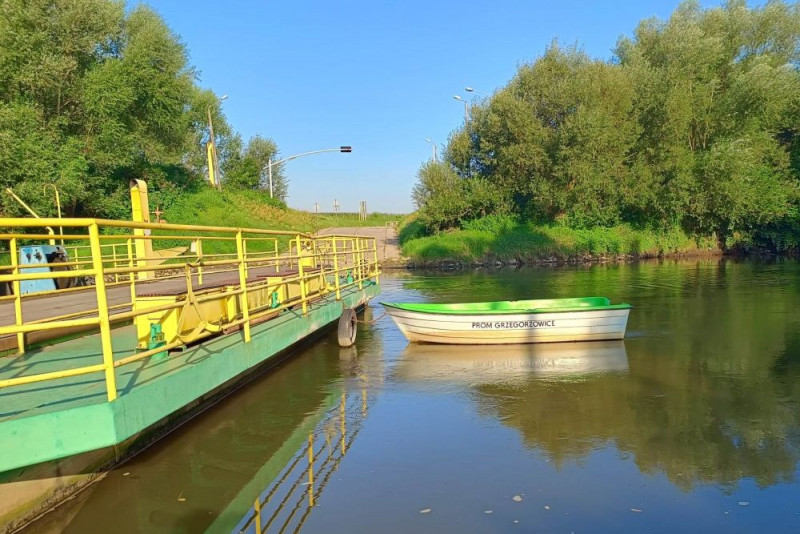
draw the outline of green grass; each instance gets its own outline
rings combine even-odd
[[[261,191],[228,189],[220,191],[205,187],[193,192],[185,192],[171,202],[161,217],[169,223],[261,229],[308,233],[313,233],[323,228],[335,227],[383,226],[388,222],[400,221],[405,216],[396,214],[370,213],[365,221],[360,221],[357,213],[322,213],[318,214],[286,208],[281,202],[271,199],[268,194]],[[235,252],[234,242],[203,241],[204,255]],[[189,242],[185,240],[162,239],[153,241],[155,250],[181,246],[189,247]],[[248,252],[272,251],[273,243],[250,241],[248,245]],[[87,241],[70,241],[66,243],[71,259],[75,260],[72,247],[89,245]],[[0,265],[11,264],[7,252],[0,252]],[[80,259],[90,259],[90,254],[87,248],[79,252]],[[186,234],[186,232],[170,232],[156,231],[155,235],[169,235]],[[288,237],[279,238],[281,250],[285,250]],[[103,244],[115,242],[124,243],[124,238],[103,240]],[[151,199],[151,210],[156,208]],[[120,247],[117,252],[122,253],[124,249]]]
[[[375,212],[368,214],[366,220],[359,220],[359,213],[328,213],[310,214],[314,219],[319,228],[336,227],[353,227],[376,226],[383,226],[389,223],[398,223],[406,216],[398,214],[392,214]]]
[[[432,236],[412,237],[402,241],[403,254],[412,260],[433,262],[447,260],[472,262],[493,259],[504,261],[515,259],[524,261],[550,259],[564,259],[583,256],[604,256],[626,254],[644,257],[652,257],[664,254],[692,253],[717,250],[715,240],[708,238],[695,239],[676,229],[662,232],[646,229],[636,229],[626,225],[606,228],[576,229],[559,226],[540,226],[528,224],[504,224],[496,230],[484,229],[464,229],[451,231]]]
[[[378,213],[369,214],[366,220],[360,221],[357,213],[313,213],[285,208],[282,204],[270,198],[268,194],[260,191],[230,189],[219,191],[209,188],[204,188],[197,192],[184,194],[167,209],[164,216],[167,222],[173,223],[262,229],[312,233],[328,227],[384,226],[388,222],[400,220],[402,215]],[[232,243],[208,241],[203,244],[204,254],[229,253],[234,251]],[[272,244],[252,242],[248,245],[248,252],[257,252],[265,250],[272,250]],[[185,243],[173,242],[165,240],[158,243],[157,248],[167,248]],[[282,251],[288,238],[280,238]]]

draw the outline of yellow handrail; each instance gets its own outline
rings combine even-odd
[[[0,300],[14,299],[14,321],[0,326],[0,336],[16,336],[17,353],[26,352],[26,335],[69,328],[87,328],[99,331],[102,345],[102,363],[47,373],[30,374],[0,381],[0,388],[103,371],[108,402],[117,398],[115,368],[185,344],[180,338],[163,346],[127,356],[114,356],[111,326],[145,315],[185,307],[184,301],[149,304],[136,295],[145,283],[148,288],[162,280],[185,277],[192,301],[197,306],[224,298],[234,298],[237,303],[232,315],[227,315],[214,331],[201,331],[193,339],[203,339],[218,331],[241,327],[245,343],[251,340],[251,324],[298,305],[306,315],[314,300],[333,290],[339,301],[345,288],[362,288],[368,280],[376,281],[379,273],[376,239],[356,236],[315,236],[304,233],[258,229],[105,220],[88,218],[62,219],[0,218],[0,227],[8,229],[0,238],[8,243],[11,265],[0,274],[0,282],[11,282],[12,294]],[[61,270],[46,272],[24,272],[40,265],[18,265],[20,241],[30,242],[49,237],[34,230],[51,226],[72,229],[62,235],[67,249],[74,251],[69,261],[56,264]],[[42,318],[23,316],[23,299],[54,297],[64,291],[94,291],[97,307]],[[146,240],[170,240],[195,243],[195,250],[165,261],[159,256],[136,256],[137,244]],[[22,294],[22,285],[28,281],[84,277],[89,280],[89,286]],[[288,296],[276,305],[250,304],[248,295],[253,292],[268,294],[277,283],[299,285],[299,295]],[[212,285],[204,290],[203,275],[238,272],[237,282],[221,292]],[[202,241],[233,247],[235,252],[216,251],[209,253],[202,250]],[[264,268],[281,282],[247,278],[256,269]],[[126,284],[130,289],[115,291],[114,304],[109,301],[109,289]],[[279,275],[281,269],[296,264],[294,274]],[[141,280],[137,273],[155,273],[147,280]],[[353,276],[344,281],[343,272]],[[324,280],[320,285],[312,280]]]

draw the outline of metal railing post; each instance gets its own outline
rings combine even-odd
[[[249,271],[247,263],[247,241],[244,237],[242,241],[243,257],[245,261],[245,277],[249,276]]]
[[[116,244],[112,244],[112,259],[114,268],[118,267],[117,263]],[[120,274],[116,273],[114,275],[115,283],[119,283],[119,275]]]
[[[309,506],[314,507],[314,450],[313,446],[314,442],[314,438],[312,433],[309,433],[308,442],[308,460],[309,464],[308,471],[308,490]]]
[[[341,396],[340,419],[340,423],[341,441],[340,443],[342,456],[346,453],[346,394],[344,391]]]
[[[300,256],[301,246],[301,240],[300,235],[297,235],[295,239],[298,255],[298,273],[300,284],[300,288],[302,307],[302,312],[304,316],[307,314],[307,308],[308,310],[306,291],[304,269],[303,263]]]
[[[357,263],[357,274],[358,286],[359,290],[363,289],[363,255],[361,251],[361,239],[357,237],[355,240],[355,246],[356,252],[354,261],[358,262]]]
[[[249,307],[247,291],[247,279],[242,231],[238,230],[236,234],[237,257],[239,265],[239,270],[240,288],[242,292],[239,296],[241,309],[242,313],[244,338],[245,342],[250,342],[251,338],[249,315]]]
[[[254,507],[255,517],[254,515],[255,530],[256,534],[262,534],[261,515],[261,506],[260,497],[257,497],[254,502]]]
[[[128,266],[131,270],[128,274],[129,278],[130,288],[130,293],[131,303],[132,309],[135,309],[136,296],[135,283],[135,274],[132,269],[135,267],[134,262],[133,239],[129,237],[127,240],[127,248]]]
[[[92,259],[92,268],[94,272],[98,312],[100,327],[102,349],[108,401],[111,402],[117,398],[116,381],[108,306],[104,276],[104,270],[99,235],[98,223],[94,222],[89,225],[90,244]]]
[[[198,238],[195,242],[196,253],[198,265],[197,271],[198,275],[198,285],[203,285],[203,269],[201,264],[203,258],[202,239]]]
[[[337,301],[341,300],[340,285],[340,277],[337,248],[335,236],[332,240],[332,245],[333,261],[335,284],[336,299]]]
[[[21,285],[19,280],[15,279],[12,283],[12,288],[14,299],[15,322],[16,326],[23,326],[21,293]],[[20,274],[19,263],[19,253],[17,247],[17,238],[11,238],[9,242],[9,250],[13,275],[17,276]],[[25,334],[21,332],[16,333],[19,356],[25,353]]]
[[[280,273],[279,258],[279,247],[278,240],[277,237],[274,241],[275,264],[275,269],[276,273]]]
[[[375,282],[378,283],[379,281],[379,267],[378,256],[377,243],[377,239],[373,238],[372,237],[373,249],[374,270]]]

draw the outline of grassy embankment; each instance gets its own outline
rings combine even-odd
[[[365,221],[360,221],[357,213],[323,213],[317,214],[285,208],[262,192],[246,190],[229,190],[217,191],[206,187],[197,192],[184,194],[167,208],[163,217],[168,223],[278,230],[296,232],[313,233],[323,228],[338,227],[383,226],[388,222],[401,220],[402,216],[394,214],[370,213]],[[210,241],[203,245],[204,253],[231,252],[231,246],[225,243]],[[256,241],[248,245],[248,251],[257,253],[260,249]],[[159,248],[175,246],[167,241],[162,241]]]
[[[170,203],[161,217],[169,223],[279,230],[295,232],[313,233],[323,228],[336,227],[383,226],[388,222],[401,221],[403,216],[394,214],[370,213],[365,221],[360,221],[357,213],[313,213],[289,209],[272,200],[264,192],[232,189],[220,191],[208,188],[203,188],[195,192],[185,192]],[[232,242],[207,241],[202,245],[205,254],[234,252],[234,247]],[[88,241],[72,241],[66,243],[70,256],[75,260],[74,246],[82,246],[77,255],[83,259],[89,258]],[[168,240],[154,240],[154,248],[159,249],[188,245],[186,241]],[[124,254],[125,239],[106,239],[103,243],[118,243],[117,253]],[[257,252],[265,249],[255,241],[248,244],[248,251]],[[10,265],[7,252],[0,250],[0,265]],[[155,206],[154,200],[151,200],[151,208]],[[155,232],[165,236],[167,232]]]
[[[554,225],[536,225],[528,223],[519,223],[507,218],[497,217],[486,217],[465,224],[463,228],[428,236],[423,235],[422,225],[412,219],[401,229],[400,238],[403,255],[414,263],[429,264],[444,262],[480,263],[492,261],[532,263],[550,261],[562,261],[574,258],[595,258],[625,255],[640,257],[654,257],[662,255],[701,254],[718,253],[719,250],[713,238],[694,238],[677,229],[659,232],[649,229],[637,229],[627,225],[586,229],[576,229]]]

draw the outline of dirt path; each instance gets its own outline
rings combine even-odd
[[[323,229],[316,233],[319,235],[330,235],[335,234],[352,235],[376,238],[378,250],[379,262],[388,264],[402,262],[397,231],[394,226],[386,226],[384,227],[336,227]]]

